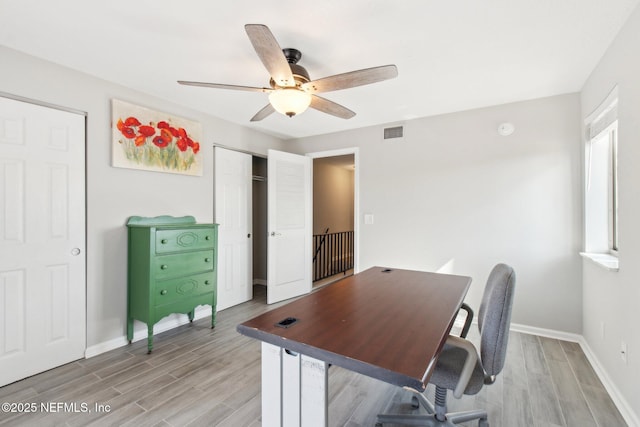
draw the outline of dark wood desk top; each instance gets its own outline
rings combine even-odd
[[[357,372],[397,385],[424,389],[431,374],[431,365],[436,359],[453,324],[457,312],[469,288],[471,277],[375,267],[325,287],[313,293],[238,325],[237,330],[241,334]],[[297,318],[296,322],[287,328],[278,327],[277,323],[288,317]]]

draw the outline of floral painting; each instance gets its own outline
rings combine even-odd
[[[201,127],[199,123],[165,113],[156,111],[122,101],[112,99],[112,158],[114,167],[120,167],[201,176],[203,172],[202,163],[202,155],[200,151]]]

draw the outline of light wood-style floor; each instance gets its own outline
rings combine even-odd
[[[266,306],[263,288],[257,286],[254,300],[220,312],[216,329],[209,329],[208,320],[203,319],[156,336],[153,354],[146,354],[146,340],[87,359],[78,361],[0,388],[0,402],[34,403],[38,410],[34,413],[0,413],[1,426],[222,426],[227,427],[260,426],[260,343],[235,332],[235,325],[276,306]],[[488,407],[491,427],[627,426],[586,359],[578,344],[511,332],[506,366],[498,381],[474,396],[465,396],[462,400],[449,399],[450,410]],[[329,375],[329,426],[374,426],[378,412],[393,411],[409,411],[410,393],[377,380],[333,366]],[[62,412],[44,412],[39,409],[42,402]],[[433,399],[433,390],[427,389],[427,396]]]

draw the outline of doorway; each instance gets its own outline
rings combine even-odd
[[[314,288],[333,282],[353,273],[356,269],[357,235],[357,181],[358,173],[356,165],[357,161],[357,149],[349,149],[309,154],[314,158],[313,167],[313,278]]]
[[[219,224],[218,246],[218,311],[253,298],[253,284],[267,284],[267,302],[272,303],[310,292],[311,288],[311,227],[312,211],[311,188],[311,157],[270,150],[266,159],[248,153],[216,146],[214,150],[215,164],[214,183],[214,221]]]
[[[267,237],[268,233],[267,226],[267,180],[268,172],[267,159],[263,157],[254,156],[252,158],[252,197],[253,207],[252,211],[253,223],[253,266],[252,281],[253,285],[267,286]]]
[[[309,226],[309,243],[303,246],[309,248],[309,261],[314,255],[314,250],[320,246],[313,244],[312,234],[324,239],[323,247],[341,249],[325,256],[318,252],[318,258],[324,256],[331,274],[315,281],[315,287],[358,271],[358,158],[358,148],[309,153],[304,157],[318,163],[314,169],[333,169],[333,173],[322,173],[317,178],[309,177],[315,184],[314,194],[320,197],[314,200],[310,209],[317,220],[315,227]],[[272,235],[281,236],[281,231],[270,230],[268,222],[269,190],[270,175],[274,180],[277,174],[270,168],[268,160],[271,156],[264,157],[253,153],[242,152],[243,156],[249,159],[251,172],[249,188],[249,201],[244,205],[250,209],[245,240],[249,245],[251,254],[243,259],[249,260],[247,267],[233,270],[249,272],[249,280],[243,280],[241,288],[246,290],[244,299],[252,299],[255,285],[267,287],[269,283],[268,274],[268,243]],[[239,301],[228,302],[220,288],[227,282],[232,283],[230,279],[221,274],[227,258],[222,247],[223,227],[221,225],[219,239],[220,248],[219,257],[219,310],[238,303]],[[217,210],[225,204],[220,200],[215,203],[215,221],[219,223],[224,222]],[[225,168],[221,167],[216,169],[215,182],[220,182],[219,172]],[[216,150],[237,150],[216,145]],[[340,215],[331,215],[337,210],[341,211]],[[327,211],[328,204],[335,205]],[[329,189],[329,193],[322,194],[325,189]],[[287,258],[286,263],[291,264],[291,260]],[[311,276],[308,281],[311,290]],[[233,271],[230,267],[224,271]],[[336,200],[341,203],[336,207]],[[220,195],[224,192],[217,191]]]

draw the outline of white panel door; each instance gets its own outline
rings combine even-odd
[[[247,154],[221,148],[216,146],[214,150],[215,162],[215,222],[219,224],[218,245],[219,250],[218,254],[217,309],[221,310],[249,300],[253,298],[252,278],[252,156]]]
[[[0,97],[0,386],[84,357],[86,344],[85,253],[85,116]]]
[[[312,187],[312,158],[273,150],[268,151],[268,268],[267,303],[270,304],[310,292],[312,285]]]

